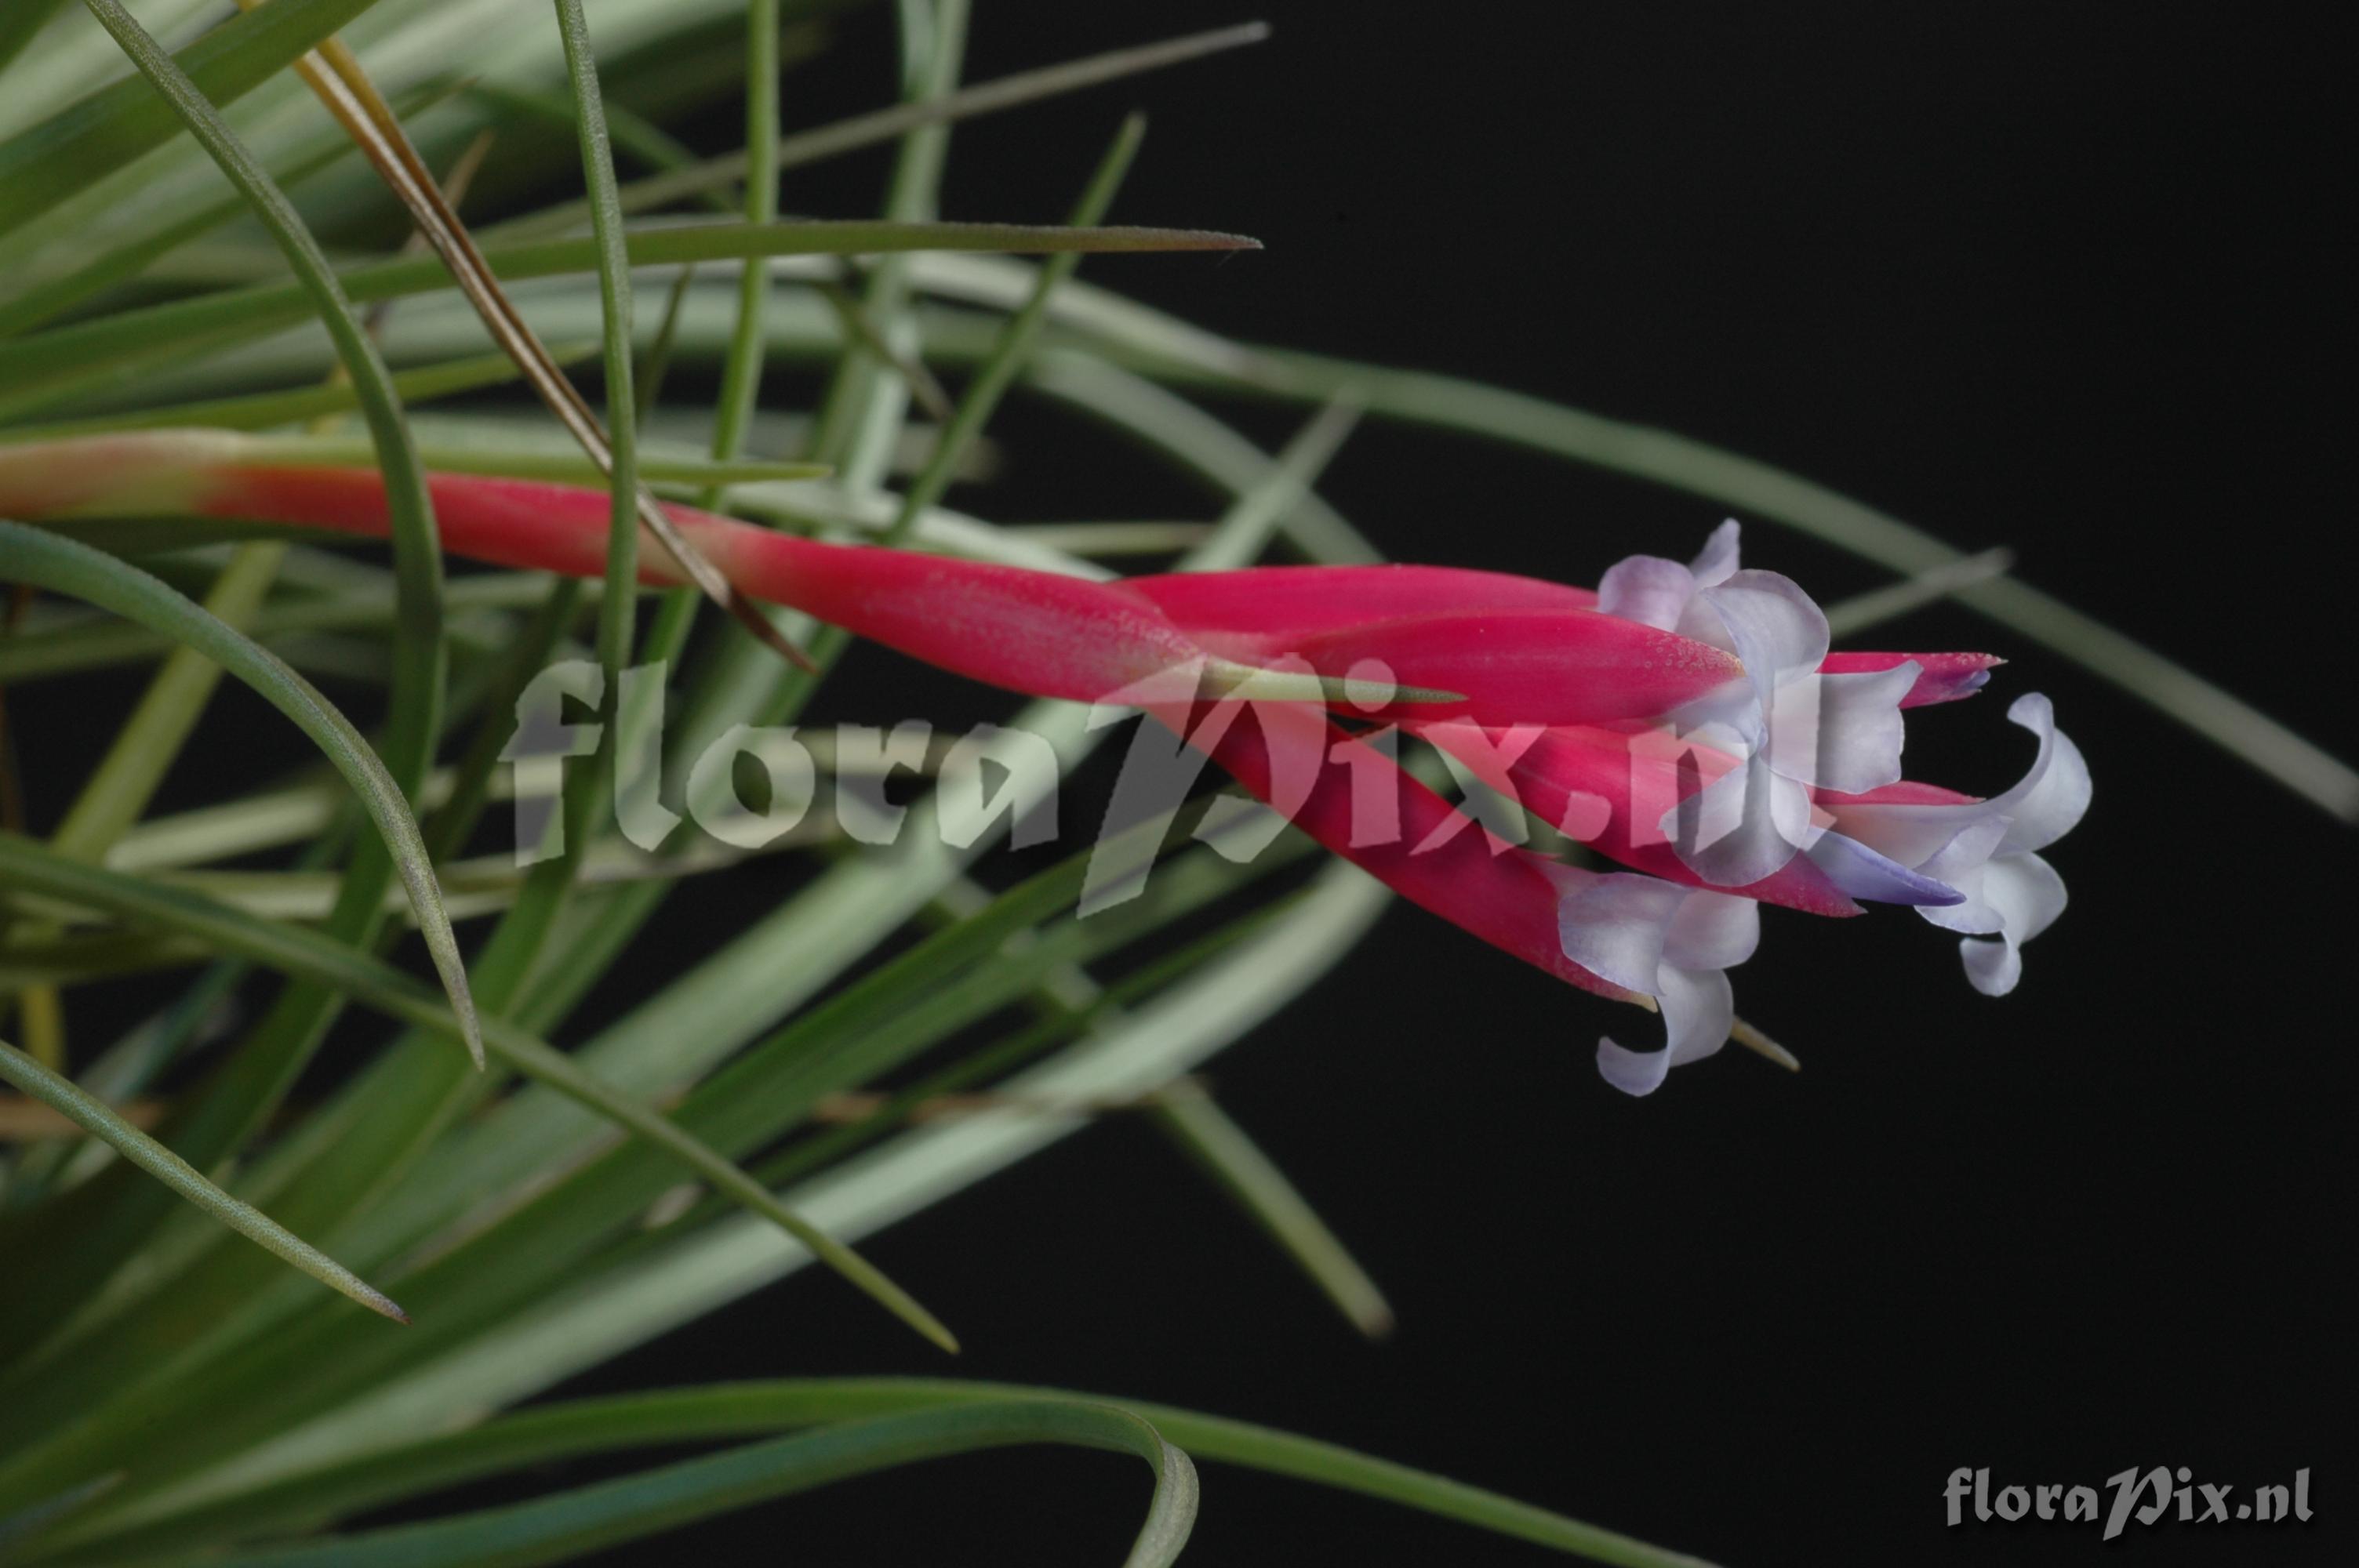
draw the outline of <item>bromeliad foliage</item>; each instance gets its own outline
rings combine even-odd
[[[1816,534],[1904,576],[1883,611],[1954,592],[2019,656],[2043,646],[2173,710],[2332,812],[2359,816],[2352,771],[2163,659],[1892,519],[1742,458],[1488,387],[1230,342],[1071,278],[1083,253],[1234,249],[1220,232],[1103,225],[1140,127],[1073,161],[1080,197],[1062,224],[940,222],[951,124],[1254,42],[1252,24],[964,84],[967,0],[899,0],[899,102],[834,124],[788,130],[779,83],[854,19],[842,0],[156,0],[0,5],[0,579],[31,587],[0,605],[0,686],[153,669],[59,822],[26,821],[12,781],[59,754],[0,714],[0,1560],[550,1563],[859,1473],[1012,1443],[1082,1444],[1143,1459],[1153,1488],[1131,1562],[1170,1562],[1198,1507],[1193,1455],[1343,1487],[1608,1563],[1693,1563],[1676,1552],[1332,1446],[1155,1404],[959,1381],[774,1382],[506,1411],[578,1372],[817,1260],[942,1345],[950,1332],[848,1245],[1117,1107],[1146,1107],[1368,1332],[1389,1314],[1339,1241],[1188,1073],[1317,980],[1397,893],[1589,993],[1659,1011],[1665,1044],[1599,1047],[1604,1076],[1634,1094],[1751,1029],[1735,1020],[1726,971],[1752,955],[1763,903],[1826,917],[1894,902],[1959,935],[1972,983],[2002,993],[2064,894],[2041,853],[2086,807],[2089,771],[2037,695],[2008,709],[2038,746],[2021,784],[1979,801],[1902,775],[1903,711],[1976,691],[1993,657],[1832,652],[1829,618],[1788,579],[1739,567],[1733,524],[1691,564],[1636,557],[1584,589],[1455,567],[1388,567],[1312,487],[1357,410],[1523,444]],[[671,778],[719,735],[792,723],[855,636],[1035,699],[1013,718],[1071,770],[1103,736],[1093,705],[1140,707],[1294,827],[1244,855],[1232,796],[1120,837],[1154,875],[1094,905],[1091,849],[1016,884],[991,885],[993,832],[954,838],[929,800],[888,853],[822,826],[750,868],[683,835],[641,855],[612,826],[631,785],[610,762],[654,746]],[[1213,519],[1024,530],[945,508],[1010,391],[1057,401],[1165,459],[1223,498]],[[600,665],[607,765],[568,772],[562,854],[471,859],[520,691],[584,646]],[[225,667],[299,723],[332,763],[168,814],[158,802]],[[338,1530],[365,1509],[569,1457],[692,1441],[743,1444],[595,1485],[396,1530]],[[782,221],[786,171],[871,145],[896,154],[874,218]],[[1180,390],[1320,406],[1287,450],[1266,455]],[[792,890],[745,929],[699,932],[682,886],[738,873]],[[745,146],[698,160],[662,123],[738,93]],[[157,1011],[118,1039],[92,1038],[79,987],[136,984]],[[711,954],[678,974],[644,974],[633,944],[659,921],[696,932]],[[616,677],[651,663],[687,670],[669,730]],[[584,1000],[609,972],[638,981],[629,1008],[593,1017]],[[822,391],[789,413],[766,368],[816,371]],[[413,925],[440,968],[440,989],[393,961]],[[1447,760],[1460,798],[1427,787],[1404,738]],[[718,372],[710,407],[669,391],[682,366]],[[603,417],[565,377],[601,350]],[[477,240],[458,212],[477,200],[510,209]],[[1316,845],[1345,861],[1281,883]],[[392,540],[332,549],[320,530]]]

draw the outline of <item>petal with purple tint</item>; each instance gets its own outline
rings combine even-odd
[[[1946,906],[1964,903],[1966,895],[1947,884],[1901,864],[1840,832],[1830,831],[1818,838],[1805,852],[1809,858],[1840,890],[1854,898],[1873,902],[1918,906]]]

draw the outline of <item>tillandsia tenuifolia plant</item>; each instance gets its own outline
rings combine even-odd
[[[1380,1330],[1384,1299],[1268,1159],[1188,1075],[1325,972],[1397,893],[1606,1003],[1653,1010],[1596,1048],[1604,1079],[1635,1095],[1733,1039],[1792,1064],[1735,1012],[1726,970],[1753,955],[1762,903],[1831,917],[1895,903],[1960,935],[1968,981],[2001,995],[2065,894],[2041,854],[2089,806],[2090,770],[2037,693],[2006,709],[2036,741],[2020,784],[1984,800],[1902,776],[1903,710],[1969,697],[1995,677],[1993,654],[1833,652],[1831,642],[1942,597],[1984,612],[1994,649],[2084,664],[2345,818],[2359,815],[2354,773],[2172,664],[1973,557],[1807,481],[1690,442],[1476,384],[1227,341],[1072,278],[1084,253],[1237,249],[1237,236],[1104,223],[1142,127],[1122,122],[1061,225],[940,222],[936,194],[954,124],[1256,42],[1251,24],[964,82],[965,0],[900,0],[901,103],[788,133],[779,80],[845,6],[810,0],[412,0],[11,2],[0,14],[0,688],[126,668],[146,685],[58,822],[25,821],[14,773],[45,766],[39,735],[0,730],[0,1561],[551,1563],[841,1478],[993,1445],[1068,1444],[1136,1454],[1154,1480],[1132,1562],[1174,1560],[1198,1507],[1193,1456],[1348,1488],[1609,1563],[1694,1559],[1321,1442],[1135,1400],[951,1379],[789,1379],[526,1404],[563,1379],[815,1260],[945,1348],[951,1332],[852,1243],[1064,1136],[1101,1105],[1141,1106],[1257,1216],[1357,1325]],[[1582,589],[1450,565],[1386,566],[1314,488],[1359,417],[1437,425],[1649,480],[1846,547],[1900,580],[1829,611],[1777,572],[1741,567],[1732,522],[1691,561],[1633,557]],[[1026,529],[946,509],[996,405],[1013,389],[1068,405],[1229,496],[1215,520]],[[814,745],[789,730],[855,636],[1033,701],[943,748],[918,723],[835,731],[832,806],[810,813]],[[325,760],[188,811],[155,808],[223,672],[259,692]],[[656,925],[694,925],[677,892],[760,854],[796,870],[779,903],[618,1015],[584,1005]],[[342,1524],[375,1508],[565,1458],[688,1443],[727,1445],[571,1491],[386,1530]],[[995,874],[1119,714],[1141,713],[1102,834],[1020,881]],[[897,150],[877,218],[782,219],[785,170],[877,145]],[[1302,434],[1266,454],[1181,394],[1302,405]],[[117,1040],[73,1029],[77,989],[138,981],[164,1005]],[[732,91],[746,106],[743,149],[699,158],[661,121]],[[498,840],[499,790],[542,807],[538,838]],[[789,412],[765,369],[816,372],[820,396]],[[710,406],[669,390],[673,365],[718,369]],[[916,806],[887,800],[896,770],[930,777]],[[758,810],[736,782],[747,756],[770,775]],[[497,222],[462,217],[482,176]],[[1203,762],[1235,787],[1188,797]],[[597,358],[603,410],[571,377]],[[224,1029],[234,995],[268,1006]]]

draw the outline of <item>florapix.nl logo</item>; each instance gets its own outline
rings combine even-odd
[[[2297,1469],[2291,1481],[2245,1487],[2196,1480],[2190,1467],[2158,1465],[2143,1470],[2134,1465],[2105,1478],[2104,1497],[2092,1486],[2061,1484],[2004,1484],[1994,1489],[1989,1467],[1961,1466],[1951,1472],[1944,1488],[1945,1525],[1955,1529],[1968,1520],[2013,1524],[2027,1520],[2093,1525],[2103,1520],[2102,1540],[2119,1537],[2131,1521],[2148,1527],[2169,1522],[2195,1525],[2308,1523],[2311,1517],[2310,1467]]]

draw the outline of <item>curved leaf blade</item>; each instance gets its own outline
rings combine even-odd
[[[1143,1418],[1116,1407],[1061,1399],[952,1404],[886,1414],[742,1447],[529,1502],[437,1521],[224,1557],[222,1568],[380,1568],[430,1562],[443,1568],[526,1568],[612,1547],[746,1506],[875,1472],[936,1458],[1015,1445],[1050,1444],[1131,1453],[1147,1462],[1156,1482],[1147,1517],[1125,1560],[1126,1568],[1164,1568],[1177,1561],[1198,1513],[1198,1482],[1191,1462]]]
[[[9,1044],[0,1041],[0,1078],[76,1123],[223,1225],[245,1236],[304,1273],[385,1317],[406,1325],[409,1320],[397,1304],[331,1258],[249,1206],[225,1193],[161,1143],[138,1130],[104,1102]]]
[[[483,1060],[483,1035],[454,934],[423,839],[406,796],[363,736],[328,698],[281,660],[148,573],[73,540],[14,523],[0,522],[0,575],[92,603],[202,653],[252,687],[309,735],[348,782],[386,842],[456,1015],[463,1040],[480,1065]]]
[[[93,1537],[89,1561],[144,1562],[155,1547],[248,1539],[255,1533],[310,1525],[437,1490],[571,1458],[666,1444],[743,1437],[789,1428],[874,1420],[908,1411],[960,1407],[996,1410],[1031,1399],[1068,1407],[1119,1409],[1197,1460],[1234,1465],[1358,1494],[1619,1568],[1711,1568],[1703,1561],[1446,1477],[1303,1436],[1180,1408],[1055,1389],[959,1379],[814,1379],[739,1383],[549,1404],[506,1416],[466,1432],[438,1435],[327,1465],[147,1522],[111,1539]],[[78,1550],[62,1561],[85,1561]]]

